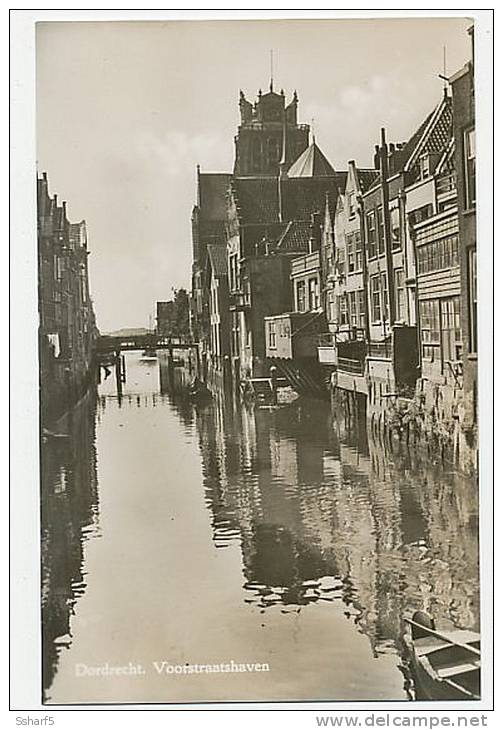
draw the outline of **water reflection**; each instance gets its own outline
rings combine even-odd
[[[53,431],[45,433],[41,441],[41,538],[42,644],[43,662],[42,667],[43,697],[51,684],[58,664],[60,654],[70,646],[72,641],[71,618],[75,611],[75,605],[86,589],[87,576],[84,561],[84,543],[92,537],[99,536],[99,504],[97,484],[95,434],[97,413],[95,392],[91,392],[73,411],[55,424]]]
[[[346,614],[369,638],[375,653],[401,649],[404,612],[420,607],[435,616],[438,626],[447,625],[479,629],[477,492],[472,481],[424,462],[419,455],[401,447],[393,453],[374,440],[368,441],[366,431],[346,432],[344,425],[333,421],[327,404],[307,400],[278,412],[235,410],[221,403],[204,409],[197,417],[207,502],[212,512],[215,544],[224,545],[230,540],[239,540],[242,549],[247,603],[255,603],[262,609],[277,605],[293,608],[320,601],[342,601],[346,606]]]
[[[308,399],[274,412],[242,408],[227,396],[197,407],[185,396],[186,377],[180,368],[167,375],[164,361],[148,366],[130,356],[123,393],[118,397],[111,377],[101,385],[98,399],[92,394],[42,443],[42,593],[44,693],[50,702],[166,701],[166,681],[152,673],[141,684],[75,679],[75,664],[122,663],[141,659],[146,665],[165,657],[194,661],[248,658],[270,661],[276,672],[269,678],[251,675],[232,684],[186,681],[170,687],[170,701],[221,699],[406,699],[410,690],[401,644],[404,613],[420,607],[435,616],[437,624],[479,629],[477,491],[472,481],[432,465],[404,448],[392,452],[367,436],[365,428],[349,429],[347,423],[334,421],[327,404]]]

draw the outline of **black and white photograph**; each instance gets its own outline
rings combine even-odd
[[[303,18],[40,20],[34,27],[36,157],[31,168],[37,215],[32,222],[36,270],[36,418],[38,468],[31,491],[37,495],[40,640],[39,703],[49,709],[81,706],[293,702],[396,703],[433,709],[440,702],[475,708],[492,686],[482,616],[491,607],[481,592],[481,494],[492,487],[481,478],[480,453],[490,431],[481,424],[479,347],[485,336],[479,323],[478,261],[491,256],[492,240],[478,240],[477,95],[491,91],[477,84],[478,18],[447,12],[322,18]]]

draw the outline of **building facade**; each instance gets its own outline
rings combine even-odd
[[[40,405],[41,425],[47,424],[61,415],[80,399],[94,380],[96,343],[98,334],[90,291],[87,259],[89,254],[85,220],[75,224],[68,221],[65,202],[58,204],[57,196],[49,194],[47,175],[43,173],[37,180],[39,343]]]
[[[469,31],[472,41],[472,59],[450,79],[454,111],[454,138],[455,142],[454,171],[458,182],[457,193],[459,240],[460,302],[460,331],[462,343],[461,353],[463,388],[463,401],[459,411],[459,418],[461,433],[461,457],[465,464],[467,470],[475,470],[478,440],[477,377],[478,368],[477,319],[477,246],[476,223],[476,168],[475,123],[474,74],[473,55],[473,26]]]
[[[208,244],[219,247],[225,242],[228,292],[222,297],[224,274],[216,274],[224,262],[209,265],[207,278],[193,278],[194,331],[213,359],[220,356],[223,329],[227,328],[230,371],[234,384],[267,377],[273,363],[293,386],[300,389],[299,373],[310,362],[317,365],[307,379],[327,386],[336,408],[341,398],[363,413],[374,429],[407,438],[421,438],[433,448],[450,449],[470,470],[476,450],[476,306],[475,167],[473,65],[468,64],[451,79],[452,94],[446,87],[441,99],[408,140],[397,143],[388,142],[384,128],[374,151],[373,168],[361,168],[351,160],[346,171],[337,173],[309,133],[309,126],[297,123],[298,95],[287,105],[284,93],[271,89],[251,104],[241,92],[239,105],[241,120],[235,140],[234,174],[220,181],[218,214],[202,245],[202,202],[194,210],[194,272],[202,274]]]

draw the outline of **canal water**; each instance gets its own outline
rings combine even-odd
[[[419,607],[434,615],[439,627],[479,628],[477,491],[474,482],[403,448],[393,452],[368,438],[363,428],[353,432],[331,415],[328,403],[306,399],[279,411],[251,410],[221,401],[195,407],[170,383],[163,365],[134,353],[126,357],[127,380],[120,398],[110,376],[49,434],[42,442],[42,554],[43,696],[46,703],[156,703],[234,700],[405,700],[415,698],[402,642],[404,615]],[[183,670],[198,665],[219,665],[220,671]],[[250,671],[223,671],[241,665]]]

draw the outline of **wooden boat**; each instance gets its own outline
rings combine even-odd
[[[281,377],[276,377],[274,386],[272,379],[267,377],[261,378],[247,378],[241,385],[241,394],[244,402],[253,405],[257,408],[269,410],[275,410],[292,405],[299,399],[298,393],[291,387],[286,379]]]
[[[434,620],[423,611],[416,611],[411,618],[405,618],[408,630],[404,638],[409,651],[416,692],[416,700],[480,700],[480,634],[471,631],[457,630],[442,632],[436,630]]]

